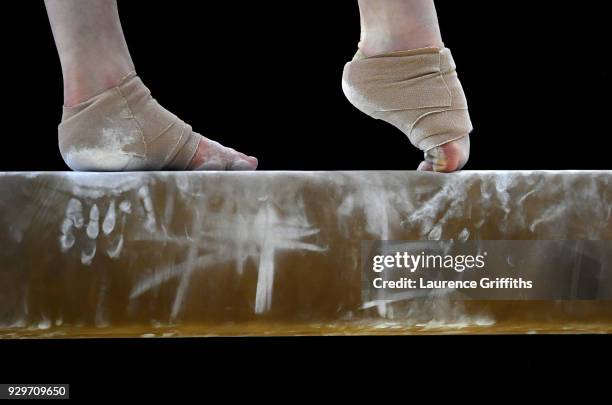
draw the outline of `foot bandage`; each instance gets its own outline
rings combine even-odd
[[[192,131],[191,127],[158,104],[136,74],[132,72],[117,86],[73,107],[64,107],[62,121],[59,126],[59,145],[62,156],[69,167],[74,170],[91,171],[185,170],[194,156],[201,136]]]
[[[472,128],[467,108],[467,102],[456,72],[456,67],[449,49],[423,48],[409,51],[396,52],[370,57],[366,57],[359,51],[353,60],[345,65],[342,83],[343,91],[350,102],[363,112],[373,117],[390,123],[405,133],[413,145],[425,151],[468,135]]]

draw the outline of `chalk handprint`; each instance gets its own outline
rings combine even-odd
[[[132,212],[132,203],[129,197],[123,199],[118,203],[116,198],[112,198],[108,203],[96,197],[93,202],[91,196],[72,197],[67,204],[64,220],[61,226],[60,245],[62,252],[67,252],[72,249],[78,244],[81,251],[81,263],[89,266],[101,249],[110,259],[116,259],[120,256],[124,243],[124,232],[127,218]],[[153,206],[148,185],[140,186],[135,196],[131,197],[141,206],[145,216],[145,228],[150,231],[154,231],[157,226]]]

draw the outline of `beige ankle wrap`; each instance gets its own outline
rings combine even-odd
[[[342,83],[343,91],[350,102],[363,112],[373,117],[391,123],[406,134],[413,145],[424,151],[468,135],[472,128],[467,108],[467,102],[456,72],[456,67],[449,49],[424,48],[409,51],[395,52],[366,58],[359,51],[353,60],[345,65]]]
[[[62,156],[71,169],[80,171],[167,170],[185,170],[194,156],[201,136],[192,131],[191,127],[158,104],[136,74],[132,72],[117,86],[73,107],[64,107],[62,121],[59,126],[59,145]]]

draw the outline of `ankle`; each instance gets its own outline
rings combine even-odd
[[[359,49],[367,56],[371,56],[393,52],[400,51],[431,47],[440,48],[444,47],[437,23],[433,23],[415,28],[411,30],[404,30],[400,32],[378,31],[367,31],[362,33]]]
[[[134,71],[134,65],[129,61],[123,62],[107,62],[103,64],[94,66],[87,63],[70,63],[63,69],[64,91],[64,106],[69,107],[83,102],[113,87],[118,86],[121,82],[130,72]]]

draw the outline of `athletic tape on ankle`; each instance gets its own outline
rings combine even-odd
[[[131,170],[185,170],[193,157],[201,137],[192,131],[191,127],[158,104],[136,74],[132,72],[117,86],[73,107],[64,107],[62,119],[58,131],[60,151],[66,163],[74,170],[114,171]]]
[[[413,145],[424,151],[468,135],[472,128],[467,108],[467,102],[456,72],[456,67],[449,49],[424,48],[409,51],[395,52],[366,58],[359,50],[353,60],[345,65],[342,83],[343,90],[346,96],[353,105],[370,116],[391,123],[405,133]]]

